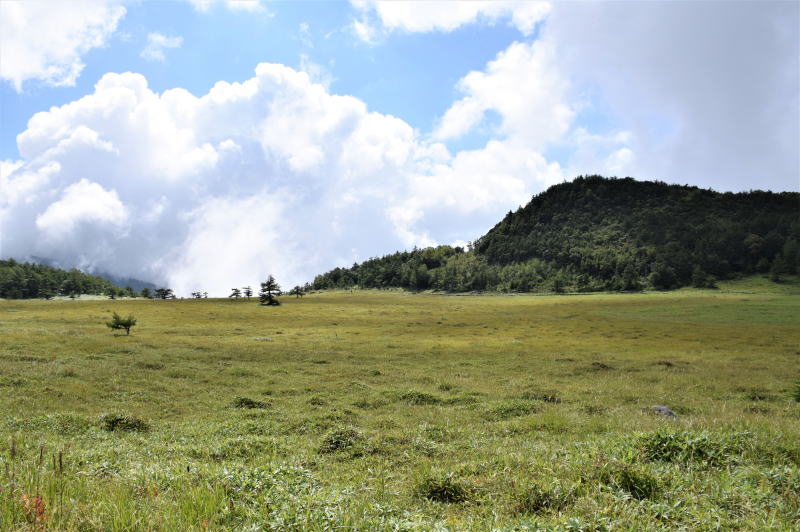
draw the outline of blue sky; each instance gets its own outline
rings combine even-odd
[[[37,80],[27,81],[23,92],[17,92],[9,82],[0,85],[4,119],[0,152],[2,158],[17,158],[16,136],[34,113],[75,100],[92,91],[93,86],[104,73],[131,71],[145,75],[151,88],[158,92],[181,86],[196,95],[204,95],[218,80],[241,81],[251,78],[256,64],[263,62],[279,63],[299,68],[307,61],[323,67],[333,93],[357,96],[373,110],[399,117],[421,131],[431,131],[438,117],[446,111],[456,95],[455,85],[464,74],[483,67],[510,43],[526,37],[506,23],[466,25],[449,33],[399,33],[374,46],[356,38],[349,27],[356,12],[346,4],[328,1],[280,2],[263,3],[264,9],[254,11],[228,9],[222,4],[211,5],[207,11],[197,10],[191,3],[171,0],[126,4],[126,13],[104,46],[93,49],[82,57],[86,65],[74,86],[54,88]],[[147,35],[154,32],[183,39],[180,47],[164,49],[165,61],[146,59],[140,55],[147,42]]]
[[[182,294],[203,289],[221,296],[231,286],[256,283],[270,271],[285,283],[303,282],[331,268],[407,247],[467,242],[481,235],[506,213],[553,184],[583,174],[630,176],[725,190],[800,190],[798,83],[800,5],[795,2],[563,2],[500,0],[489,2],[277,2],[254,0],[75,0],[71,2],[0,0],[0,257],[45,257],[67,267],[110,272],[168,284]]]

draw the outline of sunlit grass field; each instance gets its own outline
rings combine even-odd
[[[793,530],[800,528],[800,339],[800,299],[788,284],[769,294],[761,281],[744,286],[726,285],[717,291],[569,296],[457,296],[376,292],[315,293],[300,299],[282,297],[282,307],[260,307],[256,300],[152,300],[0,301],[0,530],[432,530],[583,530],[710,529]],[[105,327],[113,310],[139,320],[128,338]],[[679,416],[676,420],[656,414],[651,405],[666,405]]]

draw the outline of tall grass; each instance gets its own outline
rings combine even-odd
[[[686,291],[670,294],[602,295],[559,297],[446,296],[364,292],[312,294],[272,309],[241,301],[0,301],[0,530],[240,530],[244,529],[351,530],[639,529],[646,528],[794,529],[800,518],[800,402],[796,401],[800,336],[800,301],[793,295]],[[111,311],[136,314],[138,322],[130,337],[116,336],[103,325]],[[653,415],[651,405],[665,405],[678,414],[676,421]]]

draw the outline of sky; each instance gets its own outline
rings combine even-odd
[[[516,1],[427,2],[215,0],[0,0],[0,258],[45,259],[61,266],[128,276],[172,287],[181,296],[197,290],[224,297],[233,286],[256,285],[271,273],[287,289],[330,269],[399,250],[441,244],[465,245],[549,186],[586,174],[648,179],[726,191],[800,191],[800,3],[794,1],[574,2]]]

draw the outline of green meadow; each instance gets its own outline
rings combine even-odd
[[[313,293],[301,299],[283,297],[281,307],[260,307],[256,300],[114,300],[0,301],[0,530],[487,530],[798,530],[800,519],[800,284],[753,280],[721,284],[719,290],[555,296],[513,295],[447,295],[368,291]],[[113,311],[138,319],[129,337],[105,327]],[[679,416],[671,419],[653,411],[652,405],[665,405]]]

